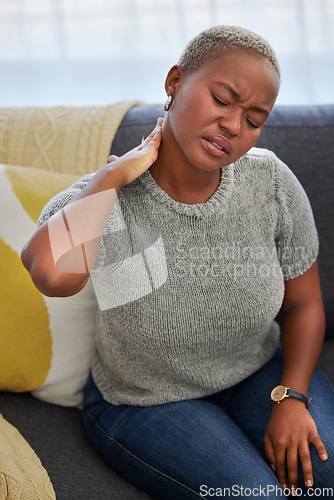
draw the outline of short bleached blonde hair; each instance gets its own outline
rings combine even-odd
[[[180,57],[178,63],[183,71],[197,69],[203,61],[216,55],[224,49],[240,48],[254,52],[268,59],[276,71],[280,80],[280,67],[275,53],[270,44],[261,36],[247,29],[236,26],[219,25],[203,31],[189,42]]]

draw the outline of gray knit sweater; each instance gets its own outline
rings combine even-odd
[[[151,405],[204,396],[231,387],[261,368],[273,355],[277,347],[280,329],[274,320],[281,306],[284,292],[284,280],[293,279],[307,270],[316,259],[318,251],[318,238],[309,202],[303,189],[291,170],[269,151],[254,148],[234,164],[222,169],[220,185],[211,198],[203,204],[189,205],[174,201],[156,184],[149,171],[122,189],[106,224],[97,261],[91,276],[100,308],[96,332],[96,348],[92,362],[93,377],[105,399],[115,404]],[[43,210],[39,223],[44,221],[65,204],[90,180],[92,174],[86,176],[66,191],[53,198]]]

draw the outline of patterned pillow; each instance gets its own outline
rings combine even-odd
[[[31,167],[0,165],[0,258],[2,285],[0,289],[0,337],[1,353],[0,390],[18,392],[33,391],[33,395],[45,401],[66,406],[81,406],[84,385],[88,376],[91,353],[93,346],[93,336],[97,303],[90,280],[85,288],[76,295],[68,298],[52,298],[44,296],[34,286],[29,275],[21,263],[20,254],[22,248],[34,232],[40,212],[50,198],[76,181],[79,176],[48,171]]]
[[[43,467],[40,460],[34,451],[20,433],[8,422],[0,415],[0,461],[1,465],[0,484],[0,498],[4,500],[26,500],[30,499],[51,500],[55,500],[56,496],[51,482],[46,470]]]

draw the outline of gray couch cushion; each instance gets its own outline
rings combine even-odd
[[[66,408],[42,402],[36,399],[29,394],[16,394],[0,392],[0,411],[7,420],[17,428],[35,451],[48,472],[56,493],[57,500],[147,500],[151,497],[135,488],[113,471],[102,459],[91,444],[86,435],[81,419],[81,412],[73,408]]]

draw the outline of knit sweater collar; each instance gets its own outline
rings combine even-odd
[[[149,170],[145,171],[139,178],[141,183],[155,200],[163,204],[173,211],[190,216],[204,217],[212,215],[222,209],[226,203],[233,186],[234,178],[234,163],[221,169],[220,180],[217,190],[214,193],[206,202],[198,204],[189,204],[178,202],[173,199],[156,183]]]

